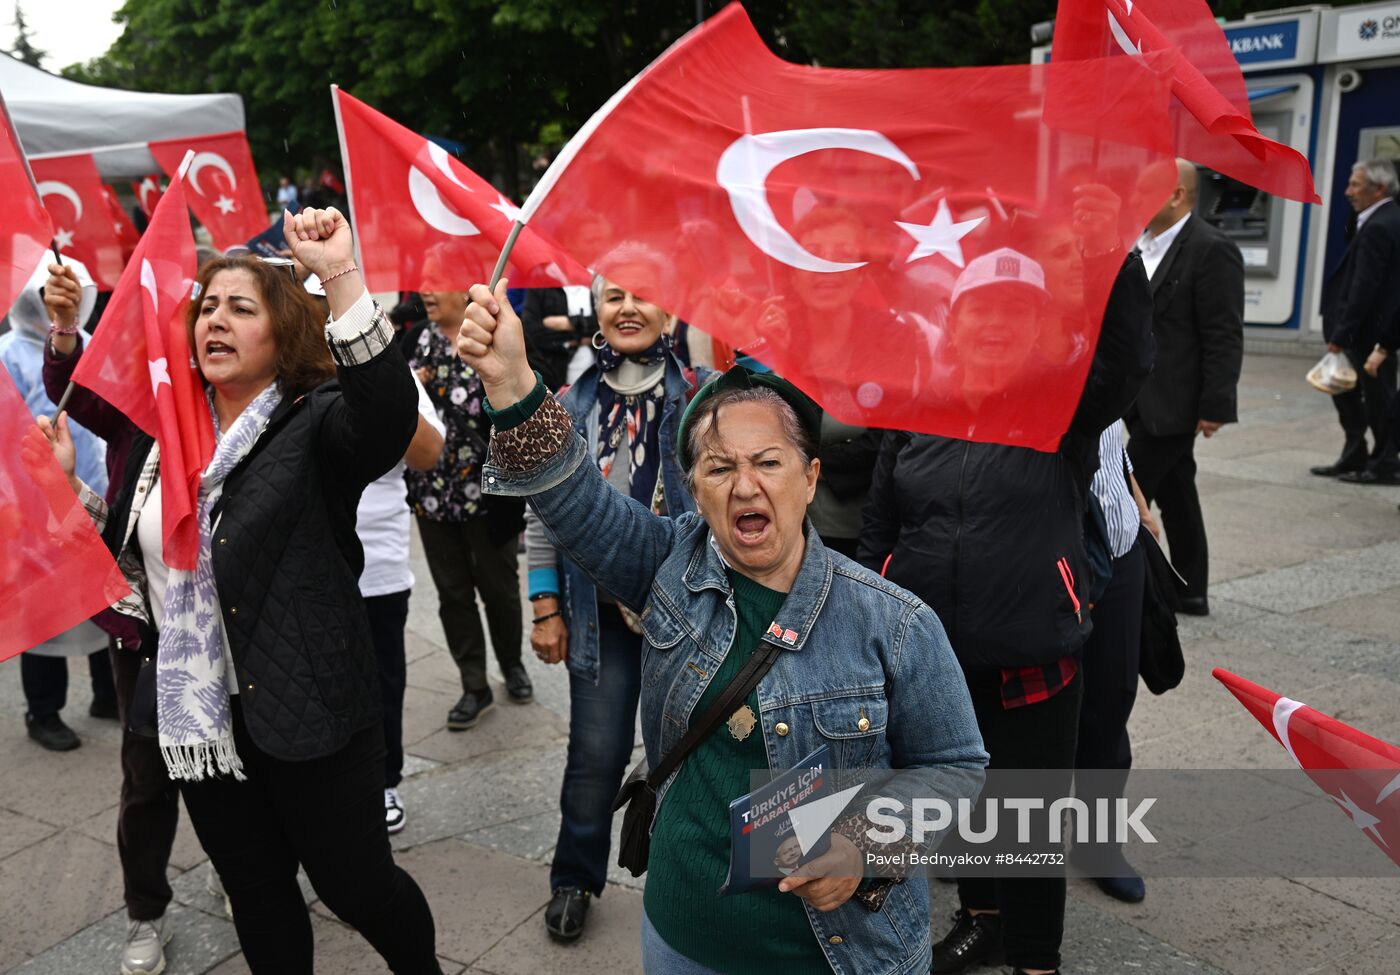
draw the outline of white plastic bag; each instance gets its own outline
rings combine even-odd
[[[1329,351],[1307,374],[1306,379],[1312,386],[1320,391],[1334,396],[1353,389],[1357,382],[1357,373],[1344,353]]]

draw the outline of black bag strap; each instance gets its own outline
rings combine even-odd
[[[664,756],[658,766],[648,774],[647,784],[654,792],[676,770],[691,751],[733,713],[757,686],[782,651],[782,647],[764,640],[760,643],[738,674],[732,679],[719,696],[689,727],[682,739]]]

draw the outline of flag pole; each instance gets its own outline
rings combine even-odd
[[[8,112],[2,92],[0,94],[0,115],[3,115],[5,124],[14,143],[19,152],[20,159],[23,163],[27,177],[42,207],[42,197],[39,193],[35,178],[22,142]],[[55,259],[60,266],[64,264],[55,238],[51,238],[51,249]]]
[[[493,292],[503,275],[507,262],[519,236],[525,225],[522,220],[516,220],[510,231],[492,272],[488,288]]]

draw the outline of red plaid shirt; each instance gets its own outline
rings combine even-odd
[[[1047,700],[1062,690],[1072,681],[1078,670],[1077,661],[1073,655],[1063,657],[1049,664],[1014,668],[1002,668],[1001,696],[1004,709],[1012,709]]]

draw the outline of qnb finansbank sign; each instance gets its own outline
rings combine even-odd
[[[1366,58],[1400,53],[1400,3],[1381,6],[1368,5],[1354,10],[1342,9],[1331,13],[1336,17],[1335,32],[1335,49],[1337,57],[1343,59]]]

